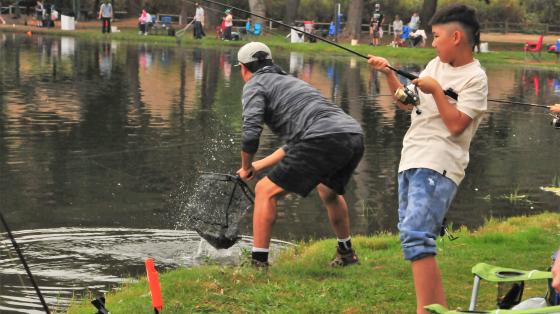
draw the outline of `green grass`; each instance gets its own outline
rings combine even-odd
[[[136,29],[121,29],[121,32],[104,35],[97,29],[83,29],[76,31],[64,31],[57,29],[45,29],[30,27],[17,27],[15,28],[3,28],[2,31],[45,33],[58,36],[72,36],[95,41],[116,40],[133,43],[146,42],[158,45],[177,46],[178,42],[174,36],[163,36],[157,35],[139,36]],[[517,65],[556,69],[560,68],[560,63],[557,63],[554,55],[543,52],[540,59],[525,55],[521,48],[480,54],[476,54],[476,58],[480,60],[483,65],[504,65],[519,66]],[[340,45],[364,55],[373,54],[388,58],[391,62],[410,63],[426,63],[436,55],[435,50],[430,47],[426,48],[395,48],[388,46],[373,47],[363,44],[355,46],[343,43]],[[292,44],[283,36],[270,34],[265,36],[251,37],[250,40],[258,40],[267,44],[273,49],[278,49],[323,55],[353,56],[352,54],[334,46],[323,42],[298,44]],[[181,38],[179,45],[185,47],[240,47],[248,41],[232,41],[226,42],[215,38],[213,34],[209,32],[207,37],[202,40],[193,40],[191,31],[187,31]]]
[[[354,238],[355,247],[361,259],[361,265],[340,269],[329,268],[328,263],[334,254],[335,241],[331,239],[314,241],[290,248],[283,252],[267,272],[247,267],[224,267],[208,265],[187,269],[180,269],[160,274],[165,313],[413,313],[415,308],[415,298],[409,263],[403,260],[397,235],[381,234],[375,236]],[[546,270],[550,263],[550,256],[560,242],[560,215],[548,213],[530,217],[511,218],[506,221],[491,220],[474,232],[463,228],[454,232],[459,239],[452,242],[446,240],[444,251],[440,248],[438,259],[442,271],[447,298],[451,308],[467,309],[472,281],[470,270],[475,263],[482,262],[513,268]],[[107,295],[107,308],[113,313],[151,313],[149,289],[145,278],[136,283],[124,285],[119,291]],[[496,286],[483,282],[480,294],[480,308],[493,309],[496,295]],[[87,297],[84,301],[77,301],[69,308],[68,313],[93,313]],[[542,296],[545,291],[545,281],[539,284],[529,283],[523,297]]]

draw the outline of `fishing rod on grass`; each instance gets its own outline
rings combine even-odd
[[[21,262],[40,301],[45,312],[45,313],[49,314],[50,311],[40,290],[25,259],[18,244],[15,239],[4,217],[0,211],[0,220],[19,258]]]

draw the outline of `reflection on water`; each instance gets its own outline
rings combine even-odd
[[[141,44],[131,45],[116,42],[90,43],[71,38],[31,37],[0,33],[0,207],[14,230],[73,228],[181,229],[183,216],[171,200],[179,187],[192,184],[200,171],[232,173],[239,167],[241,112],[240,98],[243,82],[234,64],[237,49],[182,49]],[[448,218],[456,225],[479,226],[488,216],[500,217],[560,210],[558,197],[539,188],[551,184],[560,174],[557,163],[560,132],[551,128],[549,118],[544,109],[489,103],[489,109],[472,144],[470,164]],[[285,69],[313,85],[362,124],[366,135],[366,152],[348,189],[348,199],[353,233],[371,234],[384,230],[395,230],[397,218],[396,174],[403,137],[410,122],[409,114],[395,109],[383,74],[371,70],[360,58],[319,56],[277,51],[274,60]],[[519,67],[487,68],[491,98],[548,104],[560,101],[559,72]],[[273,236],[284,241],[333,236],[317,195],[304,199],[291,195],[280,202]],[[42,284],[51,287],[70,282],[80,287],[89,286],[80,277],[86,266],[77,265],[55,275],[40,271]],[[261,140],[261,156],[274,150],[283,143],[266,130]],[[113,259],[110,264],[121,272],[100,275],[122,278],[123,274],[140,274],[143,270],[131,266],[117,267]],[[422,70],[423,65],[394,63],[414,73]],[[8,293],[6,286],[0,286],[0,296],[23,297]],[[40,249],[30,245],[25,251],[31,254]],[[250,226],[247,222],[243,234],[251,234]],[[99,253],[110,248],[102,247],[92,251]],[[86,260],[97,255],[88,253]]]

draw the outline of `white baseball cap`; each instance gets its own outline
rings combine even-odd
[[[266,45],[260,42],[251,42],[246,44],[240,48],[237,55],[238,63],[237,65],[242,64],[247,64],[259,60],[255,56],[258,52],[262,52],[266,53],[265,59],[269,59],[272,60],[272,54],[270,48]]]

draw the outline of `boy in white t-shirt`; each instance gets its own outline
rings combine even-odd
[[[483,115],[487,108],[487,77],[479,62],[473,56],[473,49],[479,41],[479,24],[474,10],[464,5],[455,4],[442,9],[435,14],[431,21],[434,38],[432,45],[436,50],[438,56],[431,60],[419,77],[412,82],[419,90],[420,103],[412,113],[412,123],[404,138],[398,177],[399,185],[399,228],[402,247],[405,259],[411,261],[413,277],[416,293],[417,313],[428,313],[423,306],[435,303],[446,305],[440,270],[435,259],[436,251],[436,239],[447,211],[460,183],[464,177],[469,160],[469,146]],[[393,92],[402,86],[394,72],[388,68],[389,64],[385,58],[370,56],[368,62],[376,69],[384,73]],[[445,95],[444,90],[451,89],[458,94],[458,101]],[[411,106],[398,105],[403,108],[412,109]]]

